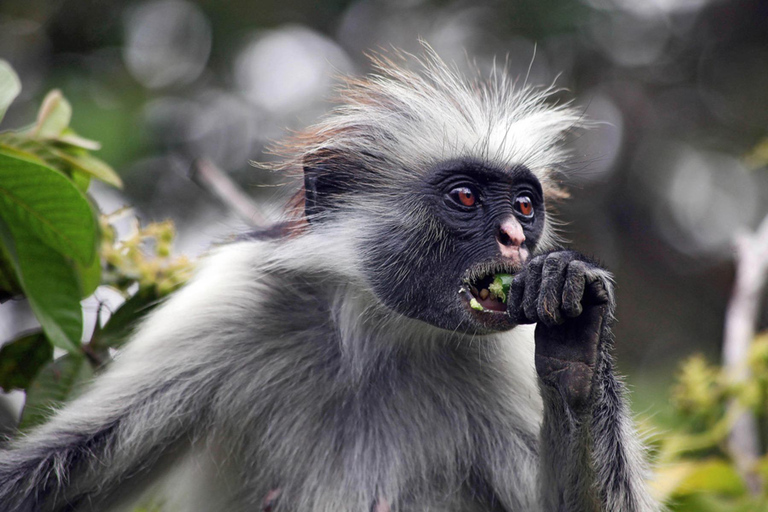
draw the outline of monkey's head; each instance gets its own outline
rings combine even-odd
[[[394,311],[444,329],[484,334],[513,327],[498,293],[491,285],[498,274],[515,274],[535,253],[554,247],[555,236],[547,206],[562,194],[554,181],[554,173],[564,165],[567,154],[559,147],[564,135],[578,123],[579,115],[568,107],[548,105],[545,100],[555,91],[513,87],[505,73],[493,73],[488,81],[467,82],[428,49],[426,59],[406,59],[418,68],[413,72],[380,57],[374,60],[378,72],[365,80],[350,80],[342,91],[342,105],[317,126],[296,140],[292,148],[295,164],[303,171],[305,229],[318,233],[332,226],[334,235],[348,238],[355,252],[356,271],[382,304]]]

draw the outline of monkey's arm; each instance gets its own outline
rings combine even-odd
[[[85,394],[61,410],[47,423],[0,450],[0,509],[4,512],[45,512],[71,510],[108,510],[106,505],[127,495],[130,500],[137,497],[156,475],[153,471],[175,454],[178,442],[186,442],[207,427],[211,399],[225,377],[220,360],[234,350],[231,339],[238,326],[231,312],[243,312],[244,305],[254,301],[246,274],[252,267],[252,253],[233,247],[209,259],[194,280],[154,313],[116,360]]]
[[[195,410],[203,408],[195,402],[205,399],[182,374],[170,379],[159,379],[151,387],[137,386],[134,380],[119,382],[111,376],[100,380],[98,389],[88,393],[62,410],[48,423],[13,443],[10,448],[0,452],[0,510],[7,512],[36,512],[74,510],[105,510],[106,503],[112,503],[122,497],[129,498],[140,495],[157,463],[172,452],[175,443],[196,426]],[[142,375],[134,374],[134,379],[142,379]]]
[[[509,294],[509,311],[519,323],[537,322],[535,362],[544,403],[544,414],[541,432],[540,497],[543,511],[654,511],[660,509],[649,494],[644,480],[647,473],[641,445],[633,428],[622,384],[614,374],[611,350],[613,342],[611,328],[615,306],[610,276],[607,272],[572,251],[558,251],[534,258],[515,279]]]

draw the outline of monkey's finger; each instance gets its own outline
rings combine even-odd
[[[538,299],[540,290],[544,257],[540,256],[533,259],[527,267],[524,277],[525,281],[525,288],[522,300],[522,305],[526,318],[534,322],[538,321]]]
[[[539,320],[549,326],[561,324],[564,320],[561,308],[564,284],[566,280],[566,272],[568,264],[568,260],[563,253],[552,253],[547,256],[542,268],[542,274],[539,297],[537,303],[537,311]]]
[[[522,305],[525,288],[525,281],[523,273],[520,273],[515,276],[507,296],[507,312],[513,322],[517,324],[523,324],[535,322],[535,319],[531,320],[526,318]]]
[[[565,282],[562,295],[562,310],[566,317],[573,318],[578,316],[583,312],[582,301],[585,289],[586,274],[588,270],[587,264],[578,260],[569,263]]]
[[[585,299],[594,304],[609,304],[613,302],[613,288],[610,273],[599,269],[590,269],[585,276]]]

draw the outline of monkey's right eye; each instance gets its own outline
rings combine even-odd
[[[467,187],[456,187],[449,193],[449,197],[456,203],[461,205],[465,207],[472,207],[476,205],[477,201],[477,195],[471,188]]]

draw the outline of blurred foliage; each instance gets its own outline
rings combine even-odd
[[[752,169],[759,169],[768,166],[768,138],[765,138],[758,144],[746,155],[745,160],[746,164]]]
[[[69,126],[73,108],[59,91],[51,91],[44,100],[35,123],[26,128],[0,133],[0,303],[22,295],[29,303],[40,325],[40,330],[21,334],[0,349],[0,386],[4,390],[23,389],[27,397],[20,428],[27,429],[45,420],[53,408],[74,396],[99,367],[110,359],[110,350],[119,347],[136,324],[161,298],[180,286],[188,278],[191,267],[189,260],[170,256],[175,227],[169,222],[151,224],[142,228],[135,222],[131,233],[119,241],[111,222],[115,217],[125,215],[125,211],[101,217],[86,194],[91,180],[96,179],[118,188],[123,184],[112,168],[88,152],[99,149],[99,143],[78,136]],[[124,304],[106,319],[101,307],[92,334],[85,341],[81,300],[93,294],[99,286],[108,286],[126,297]],[[19,79],[7,63],[0,61],[0,118],[21,90]],[[54,346],[67,352],[55,359]]]
[[[654,486],[658,496],[667,501],[672,511],[724,512],[768,510],[768,454],[763,454],[751,470],[760,481],[762,493],[751,495],[727,447],[727,438],[737,416],[745,410],[750,410],[764,427],[768,422],[768,332],[764,332],[753,341],[746,363],[752,376],[745,382],[736,384],[723,368],[709,363],[700,355],[694,355],[681,364],[670,398],[674,413],[675,423],[669,428],[654,435],[651,441],[657,468],[654,478]],[[768,437],[768,430],[763,429],[763,445]],[[727,407],[733,401],[736,407]]]

